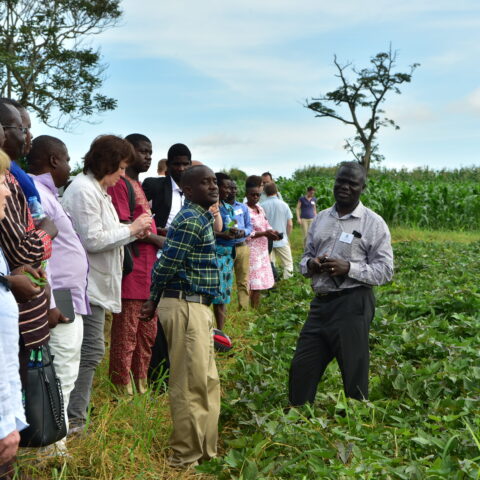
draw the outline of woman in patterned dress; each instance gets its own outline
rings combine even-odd
[[[238,230],[232,225],[234,221],[234,214],[233,207],[225,201],[231,194],[231,178],[223,172],[216,173],[220,201],[219,210],[222,220],[222,229],[215,232],[216,238],[216,253],[219,270],[219,295],[213,299],[213,307],[217,328],[223,330],[226,318],[226,305],[230,303],[233,281],[234,251],[234,240],[237,236]]]
[[[263,209],[258,203],[261,193],[261,187],[249,187],[247,182],[246,194],[247,202],[252,223],[254,230],[251,235],[247,240],[250,250],[249,286],[251,306],[255,309],[260,305],[261,291],[274,287],[274,278],[271,266],[268,250],[268,240],[279,240],[278,232],[272,229],[266,217]]]

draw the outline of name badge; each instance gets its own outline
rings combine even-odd
[[[313,205],[315,205],[315,201],[312,200],[310,203]]]
[[[353,240],[354,236],[353,234],[342,232],[340,236],[339,240],[344,243],[351,244]]]
[[[234,213],[236,215],[241,215],[243,213],[242,209],[238,208],[240,209],[235,210]]]

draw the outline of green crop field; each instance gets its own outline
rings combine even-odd
[[[433,229],[465,230],[480,229],[480,169],[471,168],[450,172],[435,172],[420,169],[413,172],[395,171],[374,171],[369,177],[368,184],[362,199],[365,205],[371,208],[383,217],[388,224]],[[315,187],[319,210],[331,206],[334,169],[325,169],[312,167],[296,171],[291,179],[280,178],[277,183],[285,201],[294,209],[299,197],[304,194],[308,186]]]
[[[287,388],[288,369],[298,333],[304,321],[312,294],[308,281],[296,273],[291,280],[280,282],[276,291],[265,297],[259,312],[239,313],[231,306],[225,331],[234,339],[235,347],[231,356],[218,356],[218,365],[222,381],[222,408],[220,430],[221,456],[191,472],[179,473],[166,465],[170,424],[167,395],[157,391],[128,399],[115,397],[107,378],[107,361],[103,363],[97,376],[87,435],[69,442],[70,458],[35,460],[30,472],[35,479],[145,480],[150,479],[292,479],[297,480],[336,479],[480,479],[480,303],[479,274],[480,266],[479,195],[477,177],[425,178],[398,175],[389,177],[382,172],[371,178],[366,204],[388,207],[382,196],[392,191],[391,205],[397,205],[399,227],[392,227],[396,270],[393,282],[376,290],[377,310],[371,329],[370,401],[359,402],[345,399],[337,364],[331,363],[320,385],[315,404],[297,409],[288,409]],[[280,180],[282,193],[290,203],[311,183],[320,190],[318,197],[331,204],[331,177],[311,176],[300,186]],[[403,200],[399,192],[408,185],[418,198],[439,197],[426,208],[423,203],[412,200],[402,218]],[[301,254],[300,231],[295,229],[291,239],[296,260]],[[425,212],[426,222],[412,220],[420,214],[411,211],[416,208]],[[21,462],[31,464],[36,455],[26,451]],[[437,218],[440,213],[452,223],[440,223]],[[477,205],[476,210],[468,210],[468,204]],[[317,186],[326,181],[324,191]],[[425,230],[439,227],[443,231]]]
[[[289,365],[297,336],[312,296],[308,283],[298,276],[283,285],[281,291],[266,300],[263,313],[246,330],[249,346],[229,367],[223,404],[226,456],[201,468],[223,479],[293,478],[298,479],[389,478],[408,479],[441,478],[449,479],[480,478],[480,363],[478,354],[480,345],[480,291],[478,287],[480,243],[439,243],[418,241],[395,243],[396,271],[394,282],[377,290],[377,311],[371,334],[371,394],[369,402],[358,402],[344,399],[338,366],[331,364],[320,386],[314,407],[287,410],[286,391]]]

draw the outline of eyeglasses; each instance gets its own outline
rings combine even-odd
[[[11,128],[12,129],[17,129],[21,131],[22,131],[23,134],[25,134],[27,133],[29,129],[26,127],[12,126],[8,126],[2,125],[3,129]]]

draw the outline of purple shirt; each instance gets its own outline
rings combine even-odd
[[[69,216],[58,201],[58,193],[50,173],[39,175],[31,175],[40,194],[42,206],[46,215],[53,220],[58,230],[58,234],[52,242],[52,255],[48,262],[48,266],[51,274],[51,289],[70,289],[74,306],[75,313],[84,315],[90,313],[87,291],[88,262],[86,253],[74,228]]]

